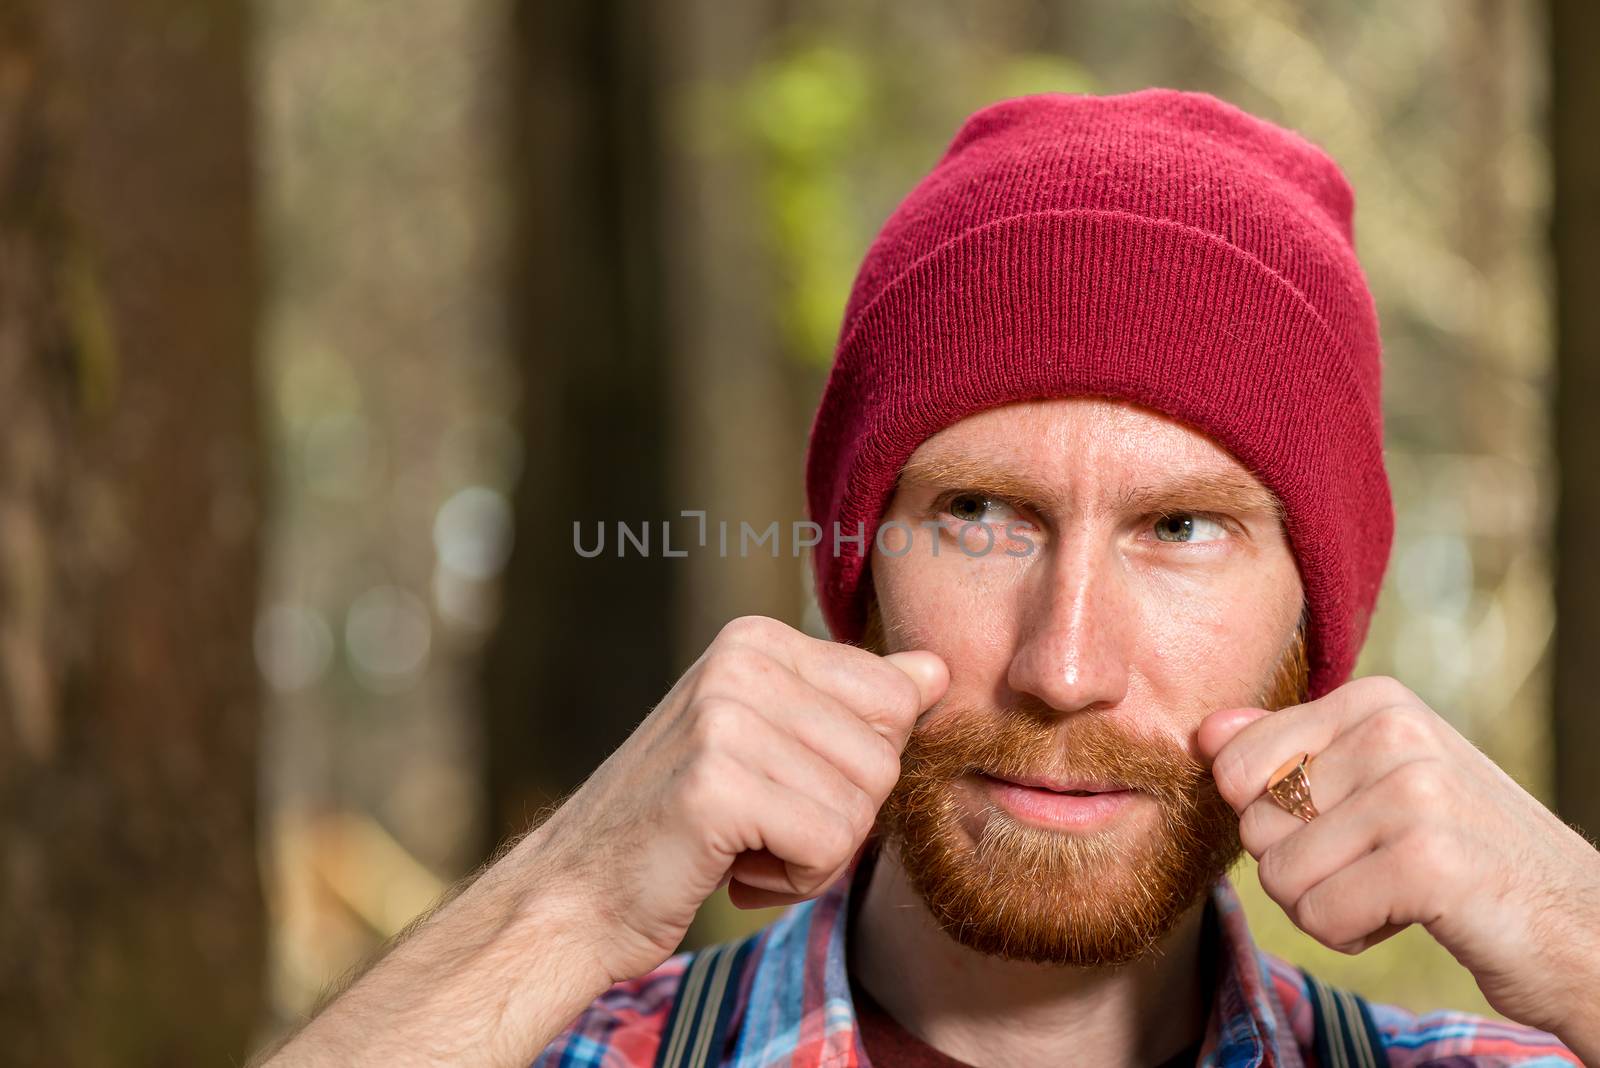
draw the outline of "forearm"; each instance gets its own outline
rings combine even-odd
[[[492,869],[428,919],[336,999],[267,1063],[273,1068],[307,1065],[525,1065],[610,984],[587,949],[593,932],[574,895],[557,892],[552,879],[530,860],[538,844],[524,839],[506,865]]]
[[[1554,1028],[1553,1032],[1585,1065],[1600,1066],[1600,992],[1600,967],[1592,959],[1582,981],[1576,984],[1581,992],[1574,998],[1572,1009],[1561,1026]]]
[[[1600,1065],[1600,1022],[1592,1020],[1585,1026],[1567,1029],[1556,1035],[1579,1059],[1585,1065]]]
[[[1581,877],[1575,881],[1578,908],[1560,914],[1560,920],[1545,923],[1552,936],[1543,957],[1546,966],[1559,983],[1549,1000],[1551,1022],[1536,1024],[1556,1035],[1585,1065],[1600,1066],[1600,889],[1600,851],[1586,838],[1577,849],[1587,865],[1577,867]]]

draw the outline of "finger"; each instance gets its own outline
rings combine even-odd
[[[883,662],[890,664],[910,677],[917,686],[919,693],[917,704],[919,709],[924,711],[944,695],[949,683],[949,671],[943,659],[933,652],[925,650],[914,650],[894,653],[882,657]]]
[[[851,830],[851,840],[838,861],[843,862],[872,828],[879,804],[835,766],[792,735],[758,716],[759,721],[741,742],[748,754],[747,766],[759,771],[776,783],[823,806],[847,822]]]
[[[780,861],[783,869],[772,878],[759,879],[760,865],[750,874],[757,877],[761,888],[805,898],[815,895],[836,878],[872,827],[878,806],[840,772],[790,735],[753,713],[746,731],[738,737],[738,752],[728,752],[748,779],[748,811],[754,812],[758,838],[744,852],[768,852]]]
[[[1241,821],[1240,837],[1246,848],[1258,861],[1258,876],[1265,892],[1288,912],[1311,887],[1357,861],[1388,840],[1396,820],[1395,808],[1382,789],[1361,791],[1336,808],[1306,823],[1277,808],[1268,798],[1252,804]],[[1279,817],[1286,817],[1293,826],[1279,833]]]
[[[756,711],[838,769],[850,781],[879,804],[886,797],[899,778],[901,767],[899,749],[836,698],[811,686],[791,671],[774,672],[762,696],[747,701]]]
[[[883,657],[852,645],[813,637],[794,630],[791,637],[772,646],[772,653],[810,684],[828,693],[858,712],[882,702],[885,686],[903,690],[909,703],[918,699],[913,680],[903,678],[904,673],[892,670]]]
[[[785,862],[769,850],[764,849],[741,853],[730,869],[728,885],[731,900],[739,908],[757,908],[791,904],[804,900],[809,896],[792,892]],[[829,886],[849,868],[849,861],[845,861],[835,873],[824,880],[824,885]]]
[[[1293,706],[1252,718],[1220,747],[1212,763],[1212,773],[1221,794],[1240,813],[1265,792],[1269,778],[1286,760],[1301,752],[1320,754],[1336,737],[1376,711],[1415,703],[1415,696],[1392,679],[1380,676],[1354,680],[1314,701]]]
[[[1309,760],[1305,772],[1312,800],[1320,814],[1313,824],[1376,789],[1382,799],[1390,792],[1381,788],[1384,780],[1407,765],[1435,758],[1437,749],[1419,731],[1414,738],[1406,736],[1413,728],[1394,726],[1395,716],[1379,711],[1335,737],[1328,747]],[[1267,845],[1308,825],[1279,806],[1264,792],[1241,814],[1241,840],[1256,855],[1250,840]],[[1414,819],[1419,813],[1412,811],[1405,814]],[[1393,800],[1386,802],[1394,810]]]
[[[1357,953],[1382,941],[1415,922],[1415,918],[1407,914],[1405,903],[1393,898],[1405,876],[1394,849],[1386,846],[1341,869],[1309,889],[1288,912],[1291,919],[1306,933],[1329,947],[1345,953]]]
[[[918,693],[912,724],[907,725],[905,736],[899,738],[902,746],[917,718],[924,714],[944,696],[949,687],[950,675],[948,667],[941,657],[929,650],[910,650],[885,655],[882,659],[910,677],[917,687]]]
[[[795,898],[790,882],[786,862],[767,849],[742,852],[730,868],[730,884],[735,883],[741,884],[747,888]]]
[[[804,898],[814,896],[827,886],[850,855],[856,837],[854,829],[843,815],[819,801],[762,775],[755,775],[749,803],[756,808],[759,843],[755,848],[767,850],[784,862],[785,882],[778,889]]]
[[[788,885],[788,878],[784,861],[767,849],[742,852],[734,861],[729,870],[730,881],[741,883],[748,887],[761,889],[776,888],[773,892],[779,892]]]
[[[801,895],[770,890],[747,883],[740,879],[736,879],[729,884],[729,899],[737,908],[744,909],[772,908],[788,906],[806,900],[805,896]]]
[[[1341,952],[1354,955],[1362,952],[1382,942],[1406,929],[1411,924],[1398,924],[1390,923],[1354,942],[1331,947]]]
[[[741,853],[721,882],[728,887],[730,900],[737,908],[746,909],[786,906],[805,900],[807,896],[787,892],[788,881],[783,869],[783,862],[768,850],[760,849]],[[870,846],[864,840],[851,856],[844,860],[833,874],[825,879],[825,886],[831,886],[854,866]]]
[[[732,621],[719,633],[718,642],[725,646],[743,646],[776,664],[787,668],[814,688],[832,696],[883,733],[890,733],[900,718],[915,717],[921,695],[916,680],[881,657],[862,649],[841,643],[814,638],[771,618],[749,615]]]
[[[795,894],[771,890],[745,883],[741,880],[735,879],[729,884],[729,899],[734,906],[741,909],[756,909],[785,907],[802,902],[816,895]]]
[[[1199,753],[1208,763],[1247,725],[1270,714],[1270,709],[1242,707],[1225,709],[1214,712],[1204,718],[1197,729],[1196,742]]]
[[[1322,821],[1324,817],[1320,815],[1309,824],[1281,807],[1267,794],[1248,805],[1240,817],[1240,840],[1246,851],[1259,861],[1266,853],[1282,841],[1305,829]]]
[[[928,651],[897,653],[884,657],[847,645],[808,638],[788,648],[793,670],[808,683],[838,699],[872,727],[902,749],[918,716],[941,697],[948,685],[948,671],[941,658]]]

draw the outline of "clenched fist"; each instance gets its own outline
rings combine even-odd
[[[553,886],[589,919],[589,952],[614,981],[645,974],[674,953],[701,903],[725,882],[734,904],[749,907],[787,904],[816,895],[843,873],[900,775],[900,754],[919,715],[944,695],[949,679],[943,660],[931,652],[904,652],[881,657],[855,647],[814,639],[770,618],[745,616],[730,623],[621,747],[523,845],[533,847]]]
[[[730,623],[621,747],[551,816],[460,892],[415,926],[397,946],[270,1057],[271,1068],[382,1065],[514,1066],[527,1064],[580,1010],[613,983],[648,973],[676,950],[700,904],[723,883],[741,906],[781,905],[815,895],[844,872],[900,775],[900,754],[918,717],[944,694],[949,680],[945,663],[929,651],[877,656],[857,648],[814,639],[771,619],[750,616]]]

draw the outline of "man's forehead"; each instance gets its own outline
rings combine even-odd
[[[971,488],[1047,504],[1069,500],[1117,510],[1185,508],[1283,516],[1278,498],[1233,456],[1198,431],[1135,405],[1095,398],[1072,398],[1020,404],[978,413],[934,436],[917,449],[900,473],[899,484]]]

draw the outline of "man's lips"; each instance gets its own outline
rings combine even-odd
[[[1114,783],[1043,776],[1020,776],[1005,778],[979,772],[977,779],[988,797],[1018,819],[1026,823],[1064,831],[1089,831],[1106,825],[1133,804],[1139,795],[1138,791]]]
[[[1092,794],[1117,793],[1132,789],[1124,785],[1103,780],[1095,781],[1089,780],[1027,775],[999,775],[980,772],[985,777],[1001,783],[1005,783],[1066,794]]]

